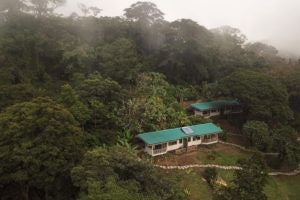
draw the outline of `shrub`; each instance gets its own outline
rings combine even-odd
[[[210,186],[212,187],[217,177],[217,172],[215,168],[208,168],[204,170],[203,175],[204,179],[206,180],[209,185]]]

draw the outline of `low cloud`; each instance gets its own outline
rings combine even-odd
[[[300,55],[300,28],[299,24],[300,20],[300,11],[299,13],[300,4],[300,0],[225,0],[166,0],[150,0],[153,2],[165,13],[165,18],[170,21],[182,18],[189,18],[208,28],[212,28],[224,25],[229,25],[241,29],[242,32],[245,33],[250,41],[263,41],[275,46],[282,51],[292,53],[298,56]],[[78,3],[82,3],[91,6],[97,6],[103,10],[102,15],[115,16],[119,16],[123,14],[123,10],[138,0],[68,0],[67,4],[59,11],[69,15],[72,11],[79,12]]]

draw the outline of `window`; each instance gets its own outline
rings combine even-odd
[[[204,139],[211,139],[211,135],[206,135],[205,134]]]
[[[193,139],[193,141],[196,141],[201,140],[201,137],[199,136],[194,136]]]
[[[208,111],[203,111],[203,113],[204,115],[209,114]]]
[[[166,143],[162,144],[158,144],[154,146],[154,150],[166,148]]]
[[[179,144],[182,144],[183,140],[181,138],[179,141]]]
[[[189,143],[191,140],[191,138],[189,137],[187,139]]]
[[[147,147],[150,149],[152,149],[152,146],[150,145]]]
[[[226,109],[227,110],[231,110],[233,108],[231,106],[227,106]]]
[[[177,141],[173,141],[168,143],[169,146],[176,145],[177,143]]]

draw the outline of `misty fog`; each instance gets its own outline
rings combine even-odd
[[[300,28],[298,24],[300,19],[300,11],[299,13],[300,4],[300,0],[234,0],[184,0],[152,0],[165,14],[165,19],[171,21],[182,18],[189,18],[208,28],[214,28],[223,25],[229,25],[240,29],[247,37],[249,41],[261,41],[272,45],[279,49],[284,54],[300,55]],[[74,12],[80,13],[78,6],[79,2],[89,6],[96,6],[102,9],[102,16],[122,16],[124,10],[137,0],[67,0],[66,5],[58,10],[66,15]]]

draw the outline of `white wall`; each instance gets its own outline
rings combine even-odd
[[[155,145],[149,145],[145,145],[145,147],[144,151],[149,154],[153,156],[156,156],[165,154],[170,151],[173,151],[179,149],[183,147],[183,139],[181,144],[180,142],[179,144],[179,140],[177,140],[177,144],[173,145],[169,145],[169,141],[167,144],[167,148],[166,152],[162,152],[157,154],[153,154],[153,149]],[[193,141],[193,136],[191,136],[191,141],[190,141],[187,143],[188,147],[193,146],[200,145],[202,143],[202,139]],[[210,143],[204,143],[207,144],[212,144],[217,142],[212,142]],[[149,146],[153,147],[151,148],[149,148]]]
[[[218,140],[215,141],[206,143],[201,143],[204,145],[208,145],[216,143],[218,143]]]
[[[216,116],[220,115],[220,111],[217,110],[216,112],[210,112],[210,116]]]
[[[167,144],[167,148],[166,152],[162,152],[157,154],[153,154],[153,149],[155,145],[152,145],[152,149],[151,147],[150,149],[149,146],[151,146],[151,145],[146,145],[144,151],[149,154],[153,156],[161,155],[167,153],[167,152],[182,148],[183,146],[183,141],[180,145],[179,140],[177,140],[177,144],[173,145],[169,145],[169,141]]]
[[[191,136],[191,140],[192,141],[188,142],[188,146],[193,146],[201,144],[202,141],[200,140],[202,139],[193,141],[193,139]]]
[[[149,148],[149,144],[148,146],[146,143],[144,151],[149,154],[152,155],[153,153],[153,149],[152,151],[153,145],[152,148]]]
[[[203,116],[203,112],[202,111],[194,110],[194,115]]]
[[[225,111],[224,109],[224,114],[229,114],[233,111],[230,109],[226,109]]]
[[[209,114],[204,115],[202,111],[194,110],[194,115],[199,116],[203,116],[201,117],[208,118],[212,116]]]
[[[157,156],[162,155],[168,153],[166,152],[163,152],[155,154],[150,154],[153,156]]]
[[[201,117],[208,118],[214,116],[220,115],[222,113],[218,110],[215,112],[209,112],[208,110],[209,113],[205,115],[204,116],[203,111],[195,110],[194,109],[194,114],[198,116],[203,116]]]
[[[208,111],[210,113],[206,115],[202,113],[204,112],[202,111],[201,111],[194,109],[194,115],[199,116],[201,116],[205,118],[208,118],[213,116],[217,116],[221,114],[221,111],[220,110],[216,110],[216,112]],[[224,114],[239,113],[243,112],[242,111],[242,109],[238,109],[234,110],[232,108],[228,108],[224,110]]]
[[[179,140],[177,140],[177,144],[175,145],[173,145],[169,146],[169,142],[167,146],[167,151],[170,151],[178,149],[183,147],[183,141],[180,145]]]

